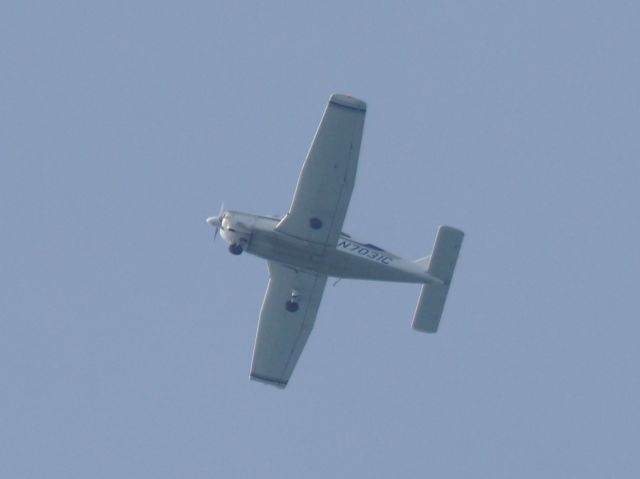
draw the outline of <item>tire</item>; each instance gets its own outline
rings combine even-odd
[[[243,251],[243,249],[241,245],[235,244],[233,244],[229,246],[229,250],[231,254],[236,255],[240,255]]]

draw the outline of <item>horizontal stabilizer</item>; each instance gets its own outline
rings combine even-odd
[[[457,260],[464,236],[464,232],[448,226],[441,226],[438,231],[432,253],[429,262],[427,271],[431,275],[441,280],[444,284],[425,284],[422,288],[412,326],[415,330],[424,332],[433,333],[437,332]]]

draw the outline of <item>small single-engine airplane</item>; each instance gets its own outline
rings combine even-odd
[[[252,379],[282,388],[286,386],[312,329],[328,277],[416,283],[423,284],[412,325],[415,330],[432,333],[437,331],[464,234],[455,228],[440,225],[431,256],[414,261],[405,260],[371,243],[356,240],[342,231],[344,221],[354,184],[366,110],[366,103],[350,96],[333,94],[329,101],[303,166],[289,212],[282,218],[256,215],[221,209],[219,215],[205,220],[215,228],[214,239],[218,232],[228,244],[231,254],[238,255],[245,251],[267,260],[270,278],[260,314],[250,374]]]

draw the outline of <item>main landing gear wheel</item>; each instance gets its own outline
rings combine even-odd
[[[236,255],[240,255],[243,251],[243,249],[241,245],[237,244],[232,244],[229,246],[229,250],[231,254]]]
[[[292,301],[288,301],[285,303],[285,307],[288,312],[296,312],[299,308],[299,307],[298,303]]]

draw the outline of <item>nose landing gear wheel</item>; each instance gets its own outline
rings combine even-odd
[[[231,254],[236,255],[240,255],[243,251],[243,249],[241,245],[237,244],[233,244],[229,246],[229,250]]]
[[[296,312],[299,308],[299,307],[298,303],[292,301],[288,301],[285,303],[285,307],[288,312]]]

